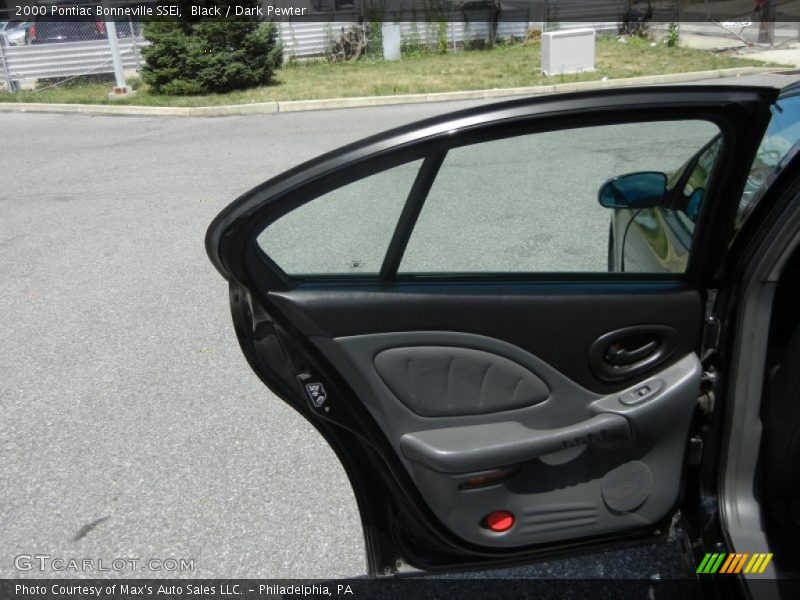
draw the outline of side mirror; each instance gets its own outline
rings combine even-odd
[[[661,172],[638,172],[620,176],[609,180],[600,188],[598,196],[599,203],[605,208],[631,208],[636,209],[654,207],[660,205],[666,195],[667,175]]]

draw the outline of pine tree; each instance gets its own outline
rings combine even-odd
[[[152,21],[145,24],[143,35],[151,43],[141,48],[146,65],[142,69],[142,79],[155,94],[188,95],[225,92],[268,84],[282,63],[282,46],[278,40],[277,27],[274,22],[263,22],[256,16],[244,16],[229,20],[191,17],[191,5],[206,7],[220,6],[224,16],[227,5],[213,0],[179,0],[171,3],[181,6],[181,21]],[[243,6],[259,7],[259,0],[241,0],[238,4]]]

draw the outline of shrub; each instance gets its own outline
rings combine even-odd
[[[677,47],[679,42],[679,27],[678,23],[673,22],[669,23],[666,37],[664,41],[668,47]]]
[[[649,38],[650,32],[650,21],[653,16],[652,0],[631,0],[626,11],[624,12],[621,25],[621,33],[640,38],[645,39]]]
[[[162,22],[150,22],[145,25],[143,35],[151,43],[141,49],[146,64],[141,71],[142,79],[154,94],[188,95],[225,92],[268,84],[282,63],[282,47],[277,37],[276,23],[263,23],[256,17],[238,17],[236,21]],[[181,0],[183,19],[190,15],[189,4]],[[237,4],[255,7],[259,5],[258,0],[242,0]],[[214,6],[213,0],[209,2],[193,1],[194,5]]]
[[[331,41],[326,57],[329,62],[338,62],[358,60],[365,51],[366,45],[365,31],[363,25],[355,25],[347,29],[342,26],[339,38]]]
[[[365,27],[366,54],[372,57],[378,58],[383,56],[382,29],[385,12],[385,8],[381,1],[369,0],[364,0],[363,4],[366,22]]]
[[[437,39],[438,47],[438,51],[441,55],[447,53],[448,49],[448,42],[447,31],[448,23],[443,21],[438,23]]]

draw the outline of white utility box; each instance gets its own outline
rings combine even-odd
[[[541,43],[541,64],[542,72],[546,75],[555,75],[584,72],[595,70],[595,41],[596,33],[594,29],[572,29],[543,33]]]
[[[384,60],[392,61],[401,59],[401,32],[400,25],[395,23],[384,23],[382,26],[382,40]]]

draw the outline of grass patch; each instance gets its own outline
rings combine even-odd
[[[635,38],[626,44],[618,42],[615,36],[598,39],[596,51],[596,71],[573,75],[546,77],[540,73],[540,45],[502,45],[488,51],[477,50],[443,54],[420,54],[392,62],[369,58],[350,63],[331,64],[323,61],[289,62],[277,74],[273,84],[244,91],[196,96],[162,96],[150,94],[146,85],[141,85],[135,97],[113,101],[108,100],[109,84],[99,84],[61,87],[38,91],[24,91],[16,94],[0,93],[0,101],[13,102],[75,103],[98,104],[108,103],[159,106],[210,106],[226,104],[241,104],[281,100],[322,99],[326,98],[440,92],[530,86],[534,85],[632,77],[646,75],[700,71],[747,66],[781,66],[756,60],[727,56],[705,51],[676,47],[670,48],[663,44],[651,47],[649,43]]]

